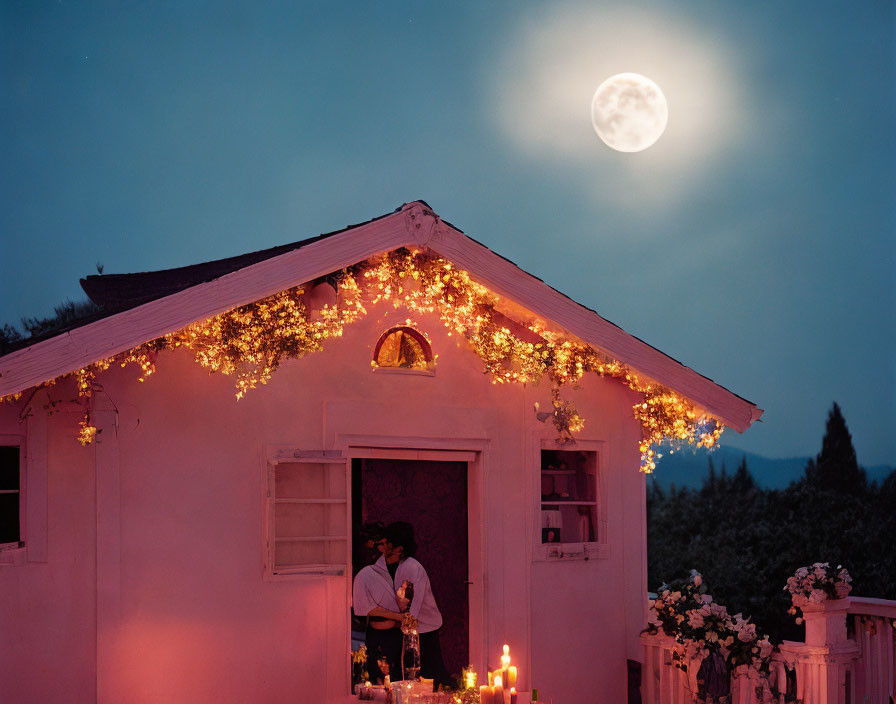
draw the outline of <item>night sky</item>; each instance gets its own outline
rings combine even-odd
[[[896,424],[896,214],[896,4],[892,0],[753,2],[489,2],[417,3],[41,2],[0,2],[0,323],[51,314],[55,303],[84,298],[77,281],[103,264],[105,273],[143,271],[191,264],[282,244],[370,219],[411,200],[424,199],[446,220],[606,318],[766,410],[763,420],[741,436],[728,431],[722,443],[778,458],[818,453],[828,410],[835,399],[843,408],[862,464],[896,463],[892,440]],[[597,138],[590,123],[590,98],[603,79],[625,70],[642,73],[661,85],[669,103],[669,127],[655,146],[636,154],[614,153]]]

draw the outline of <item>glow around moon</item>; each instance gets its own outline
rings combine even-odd
[[[653,145],[663,133],[668,121],[668,107],[665,97],[657,84],[644,76],[634,73],[622,73],[610,77],[599,86],[592,99],[591,114],[593,127],[602,141],[615,150],[623,152],[639,152]]]

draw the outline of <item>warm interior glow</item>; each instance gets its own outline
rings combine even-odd
[[[379,367],[424,370],[431,368],[433,359],[430,344],[420,332],[408,326],[399,326],[389,330],[381,337],[376,346],[374,354],[374,366]]]

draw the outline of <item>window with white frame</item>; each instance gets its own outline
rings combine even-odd
[[[300,574],[345,574],[348,557],[348,494],[346,464],[345,458],[318,457],[294,457],[271,460],[268,465],[266,495],[267,512],[266,531],[266,576],[271,577]]]
[[[20,547],[23,543],[22,514],[22,475],[21,448],[16,445],[0,445],[0,550]]]
[[[606,473],[601,465],[603,453],[600,441],[577,441],[574,448],[558,448],[554,440],[543,440],[537,455],[538,479],[539,483],[538,510],[540,518],[535,544],[535,559],[540,560],[606,558],[610,555],[607,537]]]

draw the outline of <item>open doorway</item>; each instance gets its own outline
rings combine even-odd
[[[458,675],[470,662],[469,644],[468,549],[468,466],[466,462],[396,459],[357,459],[352,459],[352,508],[353,554],[353,577],[364,565],[368,552],[360,548],[361,526],[372,521],[380,521],[386,524],[398,520],[407,521],[414,527],[418,549],[416,557],[427,571],[433,594],[443,619],[440,640],[445,665],[451,675]],[[353,628],[353,641],[356,636],[357,623]]]

